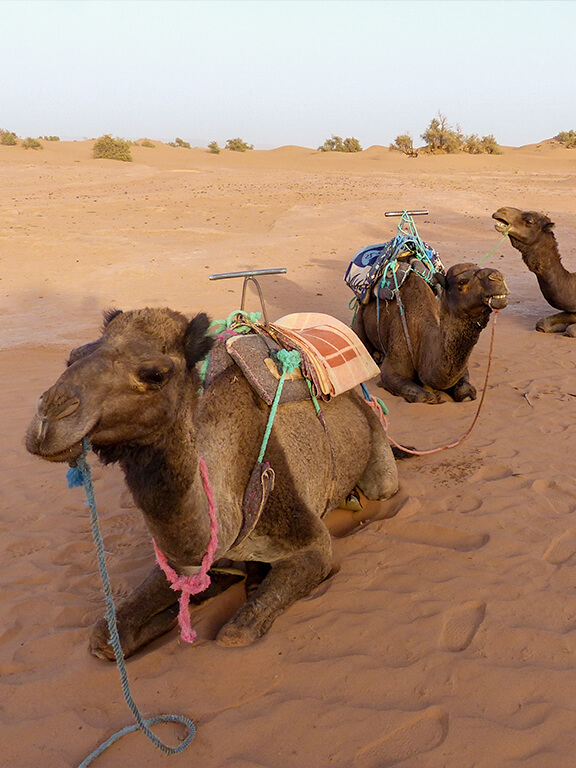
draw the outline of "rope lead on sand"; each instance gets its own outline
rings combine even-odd
[[[70,467],[67,474],[68,483],[70,488],[83,485],[89,509],[93,536],[95,542],[99,566],[106,602],[106,617],[110,631],[111,643],[115,653],[117,666],[120,674],[124,698],[135,719],[136,723],[120,730],[97,748],[77,768],[86,768],[110,746],[123,736],[139,729],[147,736],[158,749],[169,755],[180,753],[190,744],[196,734],[196,727],[189,718],[179,715],[161,715],[148,719],[144,718],[131,695],[126,667],[118,632],[115,609],[110,581],[106,565],[103,539],[100,531],[90,468],[86,460],[90,447],[88,439],[84,437],[82,454],[78,459],[75,467]],[[168,746],[150,730],[150,726],[160,722],[175,722],[184,724],[188,729],[188,735],[182,743],[176,747]]]

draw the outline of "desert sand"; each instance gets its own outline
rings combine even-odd
[[[193,647],[181,642],[176,630],[127,663],[133,695],[145,716],[169,713],[189,716],[199,730],[182,755],[164,757],[140,732],[124,737],[93,763],[101,768],[196,765],[205,768],[384,768],[574,768],[576,745],[576,339],[535,333],[534,323],[550,310],[517,252],[505,241],[485,263],[505,273],[511,293],[509,306],[498,316],[490,375],[482,413],[470,436],[454,449],[401,461],[399,494],[384,504],[367,504],[360,513],[335,511],[329,522],[334,535],[335,575],[278,619],[265,637],[246,649],[224,649],[213,642],[217,630],[244,598],[241,584],[195,612],[192,623],[200,636]],[[5,768],[65,768],[78,765],[97,745],[133,720],[123,698],[117,668],[87,654],[89,628],[105,610],[83,491],[67,489],[64,465],[50,465],[25,453],[24,434],[39,395],[55,381],[71,348],[98,337],[102,309],[168,306],[190,314],[202,309],[219,319],[240,307],[241,280],[210,282],[208,274],[252,268],[287,267],[286,276],[261,278],[270,319],[301,310],[323,311],[349,323],[351,293],[342,278],[356,250],[392,238],[396,224],[384,211],[426,207],[430,214],[417,220],[420,235],[438,251],[445,265],[479,260],[499,242],[490,214],[502,205],[543,211],[552,217],[566,267],[576,271],[576,153],[549,142],[506,150],[499,156],[422,156],[412,159],[376,146],[356,155],[327,154],[299,147],[215,155],[200,149],[134,147],[132,164],[91,159],[92,142],[45,143],[42,152],[0,146],[0,255],[1,498],[0,761]],[[116,468],[103,467],[92,457],[96,495],[115,598],[128,594],[154,562],[151,541]],[[389,435],[425,451],[455,441],[470,425],[478,403],[414,405],[386,394],[373,379],[368,388],[389,406]],[[488,361],[490,326],[472,353],[470,376],[480,391]],[[184,736],[180,725],[162,725],[156,731],[171,744]],[[251,287],[247,309],[260,309]]]

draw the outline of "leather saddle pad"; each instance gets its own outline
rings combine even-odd
[[[236,334],[227,330],[220,336],[211,352],[204,383],[205,389],[234,362],[239,366],[243,374],[257,394],[270,406],[274,399],[282,372],[275,360],[276,353],[282,348],[276,342],[259,334]],[[311,394],[299,368],[286,376],[279,403],[296,402],[309,399]]]

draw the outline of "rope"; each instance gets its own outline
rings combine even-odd
[[[447,445],[433,449],[421,451],[414,450],[401,445],[388,435],[388,438],[393,445],[405,452],[414,455],[427,455],[437,453],[457,446],[463,442],[469,435],[474,427],[479,417],[486,393],[488,380],[491,364],[494,341],[495,329],[497,317],[499,310],[493,310],[494,314],[488,360],[483,390],[475,415],[471,424],[465,434],[456,441]],[[387,423],[384,427],[387,432]]]
[[[280,399],[286,375],[291,372],[301,364],[301,356],[298,350],[289,351],[285,349],[280,349],[275,357],[282,365],[283,369],[272,405],[257,462],[262,462],[269,439],[274,420]]]
[[[502,238],[499,241],[478,263],[478,265],[482,264],[485,261],[496,251],[501,244],[508,236],[508,231],[509,227],[505,227],[507,228],[504,230]]]
[[[86,459],[90,446],[88,439],[84,438],[83,451],[77,462],[76,467],[71,467],[67,474],[69,488],[83,485],[90,513],[92,532],[96,547],[100,572],[106,603],[106,618],[110,632],[111,644],[114,651],[121,680],[122,689],[126,702],[137,723],[123,728],[98,747],[78,767],[86,768],[112,744],[126,734],[140,729],[158,749],[169,755],[181,753],[192,741],[196,732],[196,727],[189,718],[179,715],[161,715],[148,719],[144,718],[131,695],[126,667],[118,632],[115,607],[106,562],[103,539],[100,530],[90,469]],[[188,729],[188,737],[177,747],[168,746],[150,730],[150,726],[160,722],[176,722],[184,724]]]
[[[189,607],[190,597],[206,590],[210,585],[211,581],[208,572],[214,560],[218,542],[218,526],[216,514],[216,506],[205,460],[200,456],[199,461],[199,469],[204,488],[208,501],[208,511],[210,519],[210,536],[207,548],[198,571],[190,576],[181,576],[169,565],[166,557],[153,539],[156,560],[170,584],[173,591],[182,591],[179,600],[179,613],[178,618],[182,640],[188,643],[193,643],[197,636],[195,631],[191,628]]]

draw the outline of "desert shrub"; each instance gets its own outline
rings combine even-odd
[[[130,143],[124,139],[118,138],[114,138],[108,134],[98,138],[94,144],[92,153],[94,159],[111,159],[128,162],[132,161],[130,150]]]
[[[42,140],[56,142],[60,141],[60,137],[58,136],[42,136],[40,137]]]
[[[0,145],[7,146],[13,146],[17,145],[17,135],[13,132],[4,129],[0,129]]]
[[[248,150],[253,150],[255,146],[247,144],[242,138],[237,137],[237,138],[227,140],[225,148],[232,151],[244,152]]]
[[[572,148],[576,147],[576,130],[570,130],[561,132],[553,138],[563,144],[568,148]]]
[[[446,117],[439,112],[437,117],[432,119],[428,127],[421,136],[425,143],[427,151],[433,153],[457,153],[462,147],[464,138],[458,126],[454,129],[449,125]]]
[[[148,139],[144,139],[141,143],[140,147],[141,146],[147,148],[155,148],[155,144],[149,140]]]
[[[211,141],[208,145],[208,151],[211,153],[215,154],[219,154],[221,150],[217,142],[218,141]]]
[[[342,138],[338,136],[333,134],[330,139],[327,139],[318,149],[323,152],[328,152],[335,151],[344,152],[344,144]]]
[[[395,151],[399,151],[411,157],[417,157],[418,151],[414,149],[413,140],[409,133],[399,135],[389,146],[389,149]]]
[[[488,154],[502,154],[502,150],[498,144],[494,136],[492,134],[482,137],[481,142],[482,151]]]
[[[361,152],[362,148],[358,139],[354,137],[344,139],[344,151],[349,153],[356,152]]]
[[[494,136],[490,135],[480,138],[475,134],[471,134],[471,135],[463,137],[462,150],[471,154],[501,154],[502,152]]]
[[[28,137],[22,141],[22,147],[26,149],[32,149],[36,150],[39,149],[43,149],[42,145],[36,138]]]
[[[319,151],[326,152],[336,151],[339,152],[359,152],[363,150],[357,138],[349,137],[344,140],[340,137],[336,135],[332,135],[331,138],[326,140],[322,146],[318,147]]]

